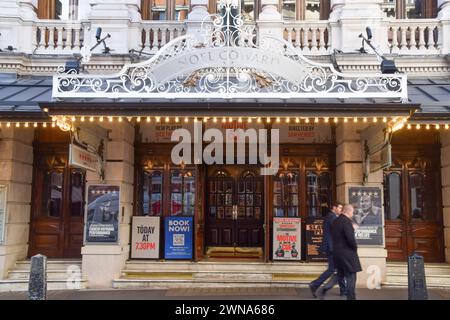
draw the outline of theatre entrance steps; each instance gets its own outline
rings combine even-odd
[[[82,264],[81,259],[47,259],[47,290],[64,290],[78,287],[73,286],[73,282],[71,280],[75,274],[79,274]],[[28,291],[28,284],[30,269],[30,260],[23,260],[21,261],[17,261],[14,267],[8,271],[8,275],[6,279],[0,280],[0,291]],[[79,288],[86,288],[86,281],[81,279]]]
[[[426,284],[428,288],[433,288],[450,289],[450,264],[442,263],[433,263],[429,264],[425,264]],[[388,287],[399,288],[408,286],[408,267],[406,262],[387,262],[386,277],[386,281],[382,283],[382,287]]]
[[[198,262],[176,261],[153,261],[155,262],[130,260],[123,271],[120,278],[113,281],[113,288],[148,288],[157,289],[180,288],[189,288],[196,287],[200,288],[253,287],[306,287],[308,283],[320,275],[326,268],[326,263],[298,263],[286,262],[266,263],[249,259],[243,259],[227,261],[223,259],[209,259],[205,261]]]

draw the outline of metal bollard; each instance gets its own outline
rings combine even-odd
[[[29,279],[28,296],[29,300],[47,300],[47,257],[39,254],[32,257],[31,259],[30,274]]]
[[[428,296],[426,284],[426,279],[424,265],[424,260],[422,256],[414,252],[408,259],[408,300],[428,300]]]

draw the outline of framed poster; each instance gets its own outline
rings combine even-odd
[[[133,216],[132,223],[132,232],[131,255],[131,259],[159,259],[160,228],[160,217],[156,216]]]
[[[372,246],[384,246],[383,235],[383,221],[384,217],[382,203],[382,191],[381,187],[375,186],[348,186],[348,201],[354,208],[354,215],[353,220],[358,226],[354,233],[358,244]]]
[[[86,227],[85,238],[85,243],[118,243],[118,222],[120,198],[120,187],[116,185],[89,185],[87,193]]]
[[[325,253],[320,252],[319,249],[322,244],[323,240],[323,231],[324,219],[320,218],[308,217],[306,220],[306,228],[305,232],[306,244],[306,261],[326,261],[327,257]]]
[[[301,218],[296,218],[274,217],[273,220],[273,260],[301,260],[301,254],[300,250],[301,246]]]
[[[165,217],[165,259],[192,259],[193,255],[193,217],[175,217]]]
[[[5,240],[5,232],[6,214],[6,190],[7,190],[6,186],[0,186],[0,244],[3,244]]]

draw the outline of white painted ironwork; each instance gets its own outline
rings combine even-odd
[[[78,74],[73,70],[65,72],[62,66],[53,80],[53,98],[155,98],[159,99],[190,98],[276,98],[281,99],[304,98],[388,98],[407,101],[407,83],[405,74],[344,74],[339,72],[330,64],[317,63],[304,57],[301,48],[294,47],[291,41],[268,36],[257,39],[252,25],[246,25],[238,9],[238,0],[220,0],[220,14],[210,15],[210,20],[203,22],[199,33],[192,33],[177,37],[166,44],[149,61],[126,65],[119,73],[110,75],[94,75]]]

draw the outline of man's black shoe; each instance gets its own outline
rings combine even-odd
[[[308,285],[309,287],[313,297],[316,298],[317,298],[316,291],[317,291],[317,287],[316,287],[311,284]]]
[[[326,292],[327,291],[323,288],[319,288],[316,292],[317,297],[321,300],[323,300],[325,296]]]

